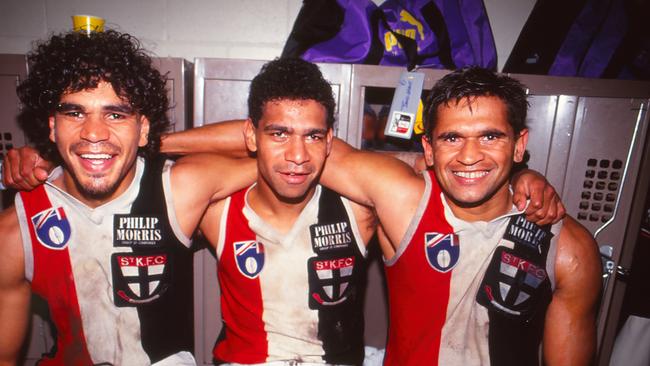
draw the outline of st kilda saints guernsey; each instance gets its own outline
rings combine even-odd
[[[389,298],[390,323],[385,365],[537,365],[545,313],[551,297],[554,284],[554,268],[556,240],[561,224],[551,227],[540,227],[525,220],[524,215],[514,210],[489,222],[466,222],[455,217],[448,206],[432,172],[425,174],[426,188],[416,213],[395,256],[385,263]]]
[[[278,361],[360,365],[364,358],[362,281],[364,276],[366,250],[361,238],[349,201],[324,187],[317,186],[314,194],[288,232],[280,233],[256,214],[247,203],[246,198],[250,188],[240,191],[229,198],[225,206],[220,227],[221,236],[217,247],[218,271],[224,327],[212,354],[218,362],[259,363]]]
[[[193,352],[192,252],[188,248],[191,240],[185,237],[178,226],[171,199],[169,176],[170,163],[162,160],[147,161],[137,158],[135,179],[123,194],[99,207],[93,209],[49,183],[29,192],[21,192],[15,200],[24,245],[26,278],[31,282],[32,290],[47,301],[57,333],[55,353],[44,357],[39,365],[80,365],[101,364],[124,365],[146,365],[169,357],[173,360],[181,351]],[[63,173],[58,167],[50,179],[55,179]]]

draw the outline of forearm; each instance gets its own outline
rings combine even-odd
[[[161,152],[176,155],[184,155],[203,152],[212,153],[217,153],[225,156],[234,157],[244,157],[248,155],[244,141],[243,130],[243,120],[234,120],[216,123],[212,123],[204,126],[164,135],[161,142]]]
[[[544,335],[544,339],[543,352],[546,366],[559,366],[566,365],[585,366],[590,365],[594,357],[596,349],[596,333],[595,320],[591,317],[588,319],[575,319],[571,322],[565,323],[560,332],[551,332]]]

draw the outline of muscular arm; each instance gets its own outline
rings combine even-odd
[[[543,344],[544,357],[547,365],[588,365],[594,357],[596,346],[596,309],[602,283],[601,278],[601,266],[596,244],[589,232],[572,218],[567,216],[564,221],[564,225],[560,233],[555,264],[556,286],[553,297],[548,309],[545,322]]]
[[[161,152],[178,155],[184,155],[192,153],[217,153],[228,156],[238,158],[247,156],[247,151],[244,141],[243,130],[244,120],[234,120],[210,124],[200,127],[165,135],[162,137]]]
[[[391,156],[354,149],[343,141],[336,139],[321,178],[321,182],[325,185],[354,201],[366,206],[374,208],[390,242],[382,241],[382,248],[385,257],[390,258],[404,235],[422,197],[425,185],[422,177],[414,172],[413,168],[401,161]]]
[[[0,336],[0,365],[15,365],[17,356],[26,333],[29,315],[30,297],[30,287],[24,275],[24,259],[18,223],[14,209],[12,208],[0,213],[0,234],[3,239],[0,243],[0,289]]]

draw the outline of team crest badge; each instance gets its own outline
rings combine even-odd
[[[460,249],[458,241],[458,236],[454,234],[425,233],[425,252],[427,260],[431,267],[437,271],[444,273],[449,271],[455,267],[459,259]]]
[[[48,208],[32,216],[31,221],[38,240],[44,246],[52,249],[61,250],[65,248],[71,236],[71,228],[68,220],[62,207],[56,208]]]
[[[351,282],[353,277],[355,258],[351,256],[342,258],[324,259],[313,257],[308,260],[308,270],[310,290],[310,308],[316,309],[322,306],[328,306],[340,304],[347,299]]]
[[[242,274],[248,278],[253,279],[257,277],[263,268],[265,259],[264,252],[264,248],[262,243],[253,241],[234,242],[234,250],[237,267]]]
[[[528,318],[535,308],[535,301],[530,300],[541,296],[539,295],[549,283],[545,269],[538,265],[516,255],[508,248],[499,246],[496,250],[481,286],[481,290],[477,295],[477,301],[484,306],[494,308],[510,316]]]
[[[152,254],[126,253],[114,253],[112,256],[112,264],[114,299],[115,305],[120,306],[135,306],[140,304],[149,303],[161,297],[164,292],[168,289],[169,273],[171,267],[168,255],[164,253]]]

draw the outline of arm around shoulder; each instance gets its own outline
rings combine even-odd
[[[181,228],[187,236],[191,236],[209,204],[227,197],[233,193],[253,183],[257,172],[255,160],[250,158],[234,159],[215,154],[192,154],[179,159],[171,169],[171,187],[176,215]]]
[[[237,157],[246,157],[247,151],[244,142],[243,130],[244,120],[233,120],[216,123],[213,123],[203,126],[165,135],[162,138],[161,151],[170,154],[184,155],[194,153],[218,153],[226,156]]]
[[[326,164],[321,180],[324,185],[359,203],[379,210],[383,206],[392,207],[396,201],[402,202],[411,198],[418,200],[421,195],[424,185],[423,179],[416,173],[412,167],[400,160],[390,155],[356,149],[339,139],[334,139],[332,150]]]
[[[24,257],[21,236],[15,209],[11,208],[0,213],[0,235],[3,239],[0,243],[0,289],[0,335],[0,365],[15,365],[19,351],[26,333],[29,317],[30,295],[30,286],[25,277]]]
[[[596,242],[591,235],[585,228],[572,218],[567,216],[560,232],[555,263],[556,288],[546,315],[544,334],[544,357],[547,365],[589,365],[593,359],[596,348],[596,313],[602,285],[602,270]]]

